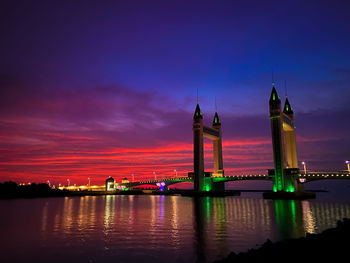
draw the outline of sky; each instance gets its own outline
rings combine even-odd
[[[205,125],[210,125],[217,109],[222,125],[224,169],[226,175],[264,173],[273,166],[268,104],[273,79],[283,104],[287,95],[295,114],[298,160],[306,162],[308,171],[346,170],[345,160],[350,159],[349,118],[350,74],[350,4],[347,0],[318,1],[261,1],[257,0],[237,1],[174,1],[20,1],[3,0],[0,4],[0,181],[68,183],[87,184],[89,177],[92,184],[102,184],[110,175],[118,181],[134,174],[135,180],[154,178],[154,171],[159,178],[173,176],[176,169],[179,176],[185,176],[193,169],[192,122],[197,99],[203,113]],[[205,167],[208,172],[213,170],[211,141],[205,141]]]

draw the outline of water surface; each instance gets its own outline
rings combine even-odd
[[[101,196],[0,200],[0,208],[2,212],[0,219],[0,242],[1,262],[150,262],[209,262],[224,257],[231,251],[240,252],[261,244],[268,238],[275,241],[291,237],[299,237],[308,233],[318,233],[327,228],[335,226],[337,220],[350,216],[350,204],[346,202],[338,202],[328,198],[326,194],[320,194],[319,199],[308,201],[275,201],[262,199],[260,194],[243,194],[239,197],[210,197],[196,198],[176,196]]]

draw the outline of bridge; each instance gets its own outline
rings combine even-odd
[[[350,179],[350,173],[341,171],[342,172],[312,172],[305,174],[299,174],[299,181],[301,180],[302,183],[306,183],[308,182],[326,179]]]
[[[114,188],[120,190],[127,190],[131,189],[135,187],[146,185],[151,185],[159,187],[160,191],[167,190],[168,186],[179,183],[183,182],[187,182],[194,183],[194,179],[187,177],[176,177],[174,178],[166,178],[155,180],[149,180],[133,182],[114,183]],[[339,171],[341,172],[310,172],[306,174],[302,174],[300,173],[296,175],[296,179],[302,184],[319,180],[330,179],[335,179],[337,180],[342,179],[346,179],[350,180],[350,172]],[[218,177],[212,177],[213,183],[223,182],[238,181],[258,180],[271,181],[273,180],[273,176],[266,174],[247,174],[243,175],[237,175]]]
[[[188,177],[181,177],[142,181],[134,182],[130,182],[126,179],[120,183],[115,183],[113,178],[106,179],[106,190],[111,191],[117,189],[124,190],[143,185],[154,185],[159,187],[161,191],[166,190],[168,186],[174,184],[182,182],[192,182],[194,185],[194,192],[201,192],[216,191],[220,192],[225,190],[225,182],[245,180],[268,180],[273,182],[273,192],[281,196],[281,194],[296,193],[301,196],[304,192],[304,183],[325,179],[350,179],[350,171],[346,172],[312,172],[301,174],[299,168],[296,147],[296,141],[294,119],[294,112],[287,97],[282,112],[281,101],[273,84],[269,102],[270,119],[273,153],[274,169],[268,170],[268,174],[248,175],[239,175],[225,176],[223,167],[221,123],[217,112],[215,112],[214,118],[211,127],[203,125],[203,116],[199,104],[197,104],[193,118],[193,172],[188,173]],[[205,172],[204,167],[204,159],[203,138],[211,139],[213,144],[214,173]]]
[[[115,183],[114,182],[114,186],[116,189],[125,190],[144,185],[153,185],[159,187],[161,191],[166,190],[168,186],[172,185],[177,183],[186,182],[194,183],[194,179],[190,177],[177,177],[173,178],[167,178],[155,180],[150,180],[133,182]],[[270,176],[261,174],[257,175],[241,175],[235,176],[215,177],[211,177],[214,183],[223,182],[243,180],[271,180]]]

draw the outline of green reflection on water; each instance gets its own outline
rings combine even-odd
[[[275,214],[276,218],[276,222],[280,232],[281,239],[290,238],[294,238],[299,237],[305,235],[303,220],[303,212],[302,205],[301,201],[293,200],[274,200]]]

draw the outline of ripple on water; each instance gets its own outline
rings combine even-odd
[[[139,262],[146,259],[151,262],[209,262],[222,257],[231,251],[240,252],[263,243],[268,238],[274,241],[284,238],[302,236],[307,232],[316,233],[335,225],[337,220],[350,216],[350,207],[347,203],[323,200],[301,201],[269,201],[249,196],[218,198],[202,198],[196,199],[173,196],[97,196],[93,197],[4,200],[0,200],[0,211],[7,211],[0,218],[0,225],[2,262],[19,262],[28,261],[60,263],[69,259],[73,262]]]

